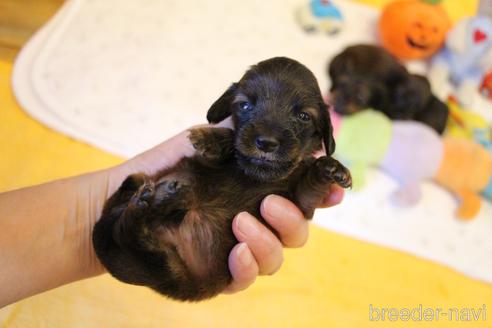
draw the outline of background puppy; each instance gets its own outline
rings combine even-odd
[[[440,134],[445,130],[448,114],[447,106],[432,94],[430,84],[425,77],[411,74],[392,56],[382,48],[370,45],[355,45],[347,48],[333,59],[329,65],[328,72],[332,83],[331,90],[331,99],[337,112],[343,115],[351,114],[367,108],[372,108],[383,112],[391,119],[420,121],[430,126]]]
[[[448,106],[431,93],[431,86],[427,78],[419,75],[409,74],[405,80],[395,85],[392,89],[389,105],[384,112],[388,117],[394,120],[408,120],[410,119],[422,122],[428,125],[441,135],[444,132],[449,114]]]
[[[231,220],[238,212],[247,211],[260,219],[259,204],[266,195],[274,193],[288,198],[298,205],[307,218],[311,218],[315,208],[321,201],[333,182],[349,188],[352,179],[347,169],[330,157],[335,148],[330,119],[315,77],[306,67],[289,58],[273,58],[253,66],[238,83],[234,83],[211,107],[207,116],[210,123],[218,122],[231,115],[236,130],[221,128],[200,128],[191,130],[189,137],[197,152],[194,157],[182,159],[176,166],[151,176],[140,174],[129,176],[114,195],[107,201],[101,218],[94,227],[93,244],[99,259],[113,276],[124,282],[148,286],[161,293],[176,299],[196,301],[214,296],[224,290],[232,282],[228,267],[228,255],[237,241],[232,233]],[[323,143],[328,155],[316,159],[311,155],[322,148]]]

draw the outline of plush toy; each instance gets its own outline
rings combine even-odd
[[[343,17],[339,9],[335,6],[331,0],[312,0],[298,8],[296,12],[296,19],[303,29],[308,32],[314,32],[319,31],[331,35],[337,34],[341,29],[343,25]]]
[[[331,112],[332,122],[335,122],[334,129],[334,134],[336,141],[336,153],[345,164],[350,166],[352,178],[352,188],[356,190],[360,189],[365,183],[366,170],[368,166],[375,166],[380,164],[385,156],[391,141],[392,131],[392,126],[391,122],[384,114],[370,110],[365,110],[349,116],[341,116],[335,112]]]
[[[444,155],[435,177],[435,181],[455,193],[462,203],[459,207],[457,213],[458,217],[465,219],[473,218],[478,212],[481,206],[481,200],[479,194],[482,191],[486,193],[492,183],[492,154],[479,145],[464,139],[444,138],[443,143]]]
[[[336,136],[337,146],[336,156],[351,168],[354,186],[359,189],[364,182],[365,169],[369,166],[379,166],[399,183],[399,188],[391,196],[394,203],[401,206],[409,206],[418,202],[421,196],[420,183],[426,179],[432,179],[455,194],[460,200],[457,216],[463,219],[471,219],[479,212],[481,202],[479,194],[483,191],[483,195],[492,199],[492,154],[479,145],[468,140],[448,137],[442,138],[433,130],[422,123],[411,121],[390,121],[382,113],[371,110],[366,110],[344,118],[340,121]]]
[[[446,95],[439,90],[445,90],[445,86],[449,80],[456,89],[455,94],[459,101],[466,106],[470,106],[473,102],[473,98],[486,71],[492,67],[492,18],[481,15],[461,20],[448,34],[446,40],[445,47],[432,61],[429,77],[433,86],[441,97]]]
[[[483,78],[480,86],[479,91],[486,99],[492,100],[492,70],[487,73],[486,74]]]
[[[450,19],[442,7],[432,1],[416,0],[403,0],[391,2],[384,7],[379,22],[379,32],[382,45],[392,54],[400,59],[420,59],[430,57],[442,47],[447,32],[451,26]]]

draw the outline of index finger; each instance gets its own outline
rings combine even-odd
[[[269,195],[262,201],[260,210],[262,216],[278,234],[283,245],[287,247],[300,247],[304,245],[307,240],[309,234],[308,223],[300,209],[292,202],[282,197],[275,195]],[[324,198],[318,207],[331,207],[341,202],[344,196],[344,189],[336,184],[332,184]]]
[[[304,217],[303,213],[299,210],[295,204],[283,197],[276,195],[269,195],[262,201],[260,209],[262,216],[268,223],[278,234],[283,245],[287,247],[300,247],[304,245],[308,237],[308,222]]]

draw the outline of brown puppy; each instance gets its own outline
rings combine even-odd
[[[331,99],[338,114],[346,115],[370,108],[383,112],[392,120],[416,120],[428,125],[441,135],[445,128],[449,112],[447,105],[432,94],[430,84],[426,77],[409,73],[404,66],[385,50],[380,47],[369,45],[357,45],[348,47],[334,58],[329,64],[328,71],[332,83],[331,90]]]
[[[207,116],[209,122],[216,123],[232,115],[235,130],[223,128],[200,128],[191,130],[189,138],[198,152],[194,157],[182,159],[176,166],[151,176],[140,174],[129,176],[114,195],[107,201],[101,218],[94,227],[93,242],[98,257],[111,274],[118,279],[131,284],[144,285],[175,299],[193,301],[212,297],[224,290],[232,282],[228,266],[228,255],[237,241],[232,232],[231,225],[232,218],[241,211],[247,211],[260,219],[259,207],[263,198],[270,194],[277,194],[291,199],[309,219],[333,182],[348,188],[351,184],[350,172],[338,162],[330,157],[335,148],[330,120],[315,77],[304,65],[287,58],[273,58],[253,66],[238,83],[234,83],[211,107]],[[328,155],[315,159],[312,154],[322,148],[322,141]]]

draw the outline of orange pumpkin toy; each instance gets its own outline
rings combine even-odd
[[[443,8],[438,5],[433,1],[424,2],[423,0],[403,0],[390,3],[384,8],[379,21],[379,27],[380,37],[383,47],[399,59],[419,59],[426,58],[434,54],[440,49],[444,42],[447,31],[451,28],[451,21]]]

